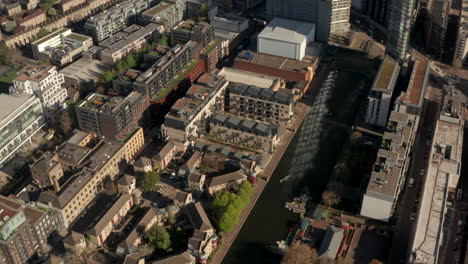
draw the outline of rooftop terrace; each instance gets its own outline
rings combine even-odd
[[[372,89],[378,91],[389,92],[389,93],[393,92],[394,87],[396,83],[396,80],[398,76],[400,67],[397,62],[388,56],[385,57],[380,66],[379,71],[373,85]]]
[[[288,71],[301,72],[306,72],[316,67],[318,59],[317,57],[310,57],[305,60],[300,61],[288,58],[261,53],[252,52],[252,51],[243,50],[234,60],[243,62],[250,63],[266,67],[284,70]]]

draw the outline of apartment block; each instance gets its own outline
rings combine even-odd
[[[468,1],[462,1],[462,5],[460,17],[458,30],[456,39],[456,43],[453,61],[452,62],[452,66],[459,68],[464,67],[468,65]]]
[[[86,3],[86,0],[62,0],[57,4],[60,11],[65,12],[66,12],[73,9],[73,8],[77,7]]]
[[[214,36],[214,28],[210,24],[205,22],[196,23],[185,21],[181,21],[171,32],[171,44],[184,44],[191,40],[198,43],[203,47],[204,47],[213,40]]]
[[[18,26],[25,28],[29,28],[34,27],[46,21],[46,16],[44,11],[40,10],[28,10],[28,11],[22,14],[16,21]]]
[[[294,81],[298,82],[303,80],[308,81],[312,80],[315,70],[318,65],[318,58],[316,57],[305,56],[301,61],[283,57],[243,50],[234,60],[234,67],[235,69],[273,76],[281,78],[287,81]]]
[[[290,123],[293,117],[295,104],[294,100],[294,96],[290,90],[282,89],[278,89],[277,91],[267,88],[262,88],[254,86],[250,86],[238,83],[230,83],[226,92],[225,111],[235,115],[259,121],[285,125]]]
[[[24,211],[20,209],[18,210],[0,201],[0,217],[1,221],[0,232],[0,262],[7,264],[26,264],[35,253],[35,249],[34,247],[37,242],[34,236],[34,233],[29,221],[26,216]]]
[[[183,17],[179,14],[184,12],[183,10],[179,10],[177,4],[172,1],[163,1],[158,4],[142,13],[141,14],[141,19],[143,23],[149,23],[154,22],[163,24],[168,30],[171,29],[179,23]]]
[[[213,177],[207,179],[206,184],[206,189],[209,194],[213,196],[218,192],[221,190],[225,190],[229,191],[231,190],[236,191],[239,189],[240,185],[243,181],[247,179],[247,176],[240,170],[233,172]]]
[[[210,23],[215,29],[219,29],[237,33],[239,33],[243,32],[247,30],[249,26],[249,19],[230,13],[222,13],[224,14],[219,14],[211,18]]]
[[[190,63],[192,62],[192,50],[195,45],[196,44],[190,41],[184,45],[177,44],[173,47],[163,56],[159,59],[148,69],[139,76],[137,78],[134,84],[135,90],[145,94],[148,98],[153,99],[158,96],[158,92],[166,87],[174,77]]]
[[[205,69],[206,72],[210,72],[216,69],[219,61],[223,58],[229,55],[229,41],[216,37],[208,43],[201,51],[199,55],[200,60],[203,60],[206,68]]]
[[[198,84],[192,85],[187,92],[185,97],[181,98],[174,104],[165,118],[164,124],[161,128],[164,136],[176,142],[183,143],[185,148],[192,144],[206,131],[208,118],[212,116],[216,113],[223,110],[225,89],[228,85],[227,81],[215,75],[206,73],[199,78]]]
[[[381,127],[385,127],[387,122],[388,116],[391,109],[393,91],[400,72],[400,67],[397,62],[388,56],[385,57],[380,66],[369,95],[367,109],[365,118],[365,122],[369,124]]]
[[[427,10],[429,17],[427,20],[427,24],[426,37],[426,49],[436,56],[440,56],[442,55],[445,42],[446,33],[448,24],[451,6],[452,1],[436,0],[432,0],[427,2]]]
[[[425,91],[427,83],[429,71],[429,61],[416,52],[413,59],[415,59],[407,89],[396,99],[394,108],[390,115],[380,149],[378,150],[377,157],[366,192],[362,201],[361,211],[361,215],[383,221],[388,222],[393,215],[398,198],[406,180],[406,176],[410,160],[410,155],[415,138],[419,123],[419,117],[422,109]]]
[[[62,184],[59,191],[45,191],[41,192],[38,201],[58,209],[62,213],[64,220],[64,225],[68,227],[83,211],[102,189],[104,179],[108,177],[114,179],[121,174],[125,164],[134,158],[134,157],[144,144],[143,128],[140,128],[134,133],[123,143],[107,140],[103,140],[96,142],[96,138],[90,140],[87,136],[79,135],[71,138],[60,147],[54,159],[61,163],[62,167],[65,171],[71,171],[78,170],[79,172],[66,179]]]
[[[39,98],[43,106],[46,117],[51,116],[54,112],[64,108],[67,95],[66,89],[62,87],[64,80],[64,75],[58,73],[55,66],[45,65],[27,65],[20,70],[17,77],[13,81],[14,89],[10,89],[10,93],[23,93],[35,95]]]
[[[126,97],[114,96],[114,97],[93,93],[89,95],[75,107],[78,123],[80,129],[89,132],[93,132],[100,136],[110,139],[122,140],[130,133],[134,131],[136,127],[143,124],[143,117],[144,113],[149,106],[149,100],[143,95],[137,92],[133,92]]]
[[[275,150],[279,143],[279,126],[274,124],[262,123],[256,121],[235,116],[223,113],[218,113],[210,120],[209,129],[209,136],[221,141],[231,144],[260,151],[271,153]]]
[[[64,226],[62,216],[57,210],[46,205],[32,204],[28,204],[22,200],[3,196],[0,196],[0,204],[6,205],[15,210],[23,212],[33,232],[34,240],[31,241],[34,243],[34,250],[40,253],[46,254],[51,249],[47,242],[49,237],[54,231],[59,232]]]
[[[107,211],[87,233],[89,235],[90,239],[95,245],[99,246],[103,245],[104,241],[108,238],[115,226],[119,224],[123,218],[127,213],[133,206],[133,202],[131,197],[127,194],[123,194],[118,197]]]
[[[18,151],[25,145],[31,143],[31,138],[44,126],[45,122],[43,110],[40,100],[34,96],[29,94],[10,95],[4,94],[0,94],[0,103],[2,110],[0,113],[0,167],[13,158]]]
[[[415,10],[416,5],[414,0],[396,0],[391,2],[391,8],[388,29],[388,40],[386,44],[386,51],[389,55],[400,63],[408,60],[409,56],[409,48],[410,34],[413,21],[413,17]]]
[[[51,61],[51,63],[57,66],[63,66],[72,62],[80,58],[82,53],[93,46],[92,38],[84,35],[72,32],[71,29],[63,28],[47,35],[35,41],[30,44],[33,51],[33,55],[35,59],[47,59]]]
[[[174,157],[177,151],[176,146],[173,142],[169,141],[168,141],[160,151],[153,157],[152,158],[152,163],[153,163],[157,166],[159,170],[163,170],[167,168],[167,167]]]
[[[136,17],[143,11],[149,8],[152,1],[150,0],[127,0],[95,15],[87,19],[84,26],[85,30],[91,35],[92,35],[95,42],[100,42],[118,32],[128,26],[137,22]]]
[[[139,51],[150,42],[157,39],[164,30],[164,26],[157,24],[151,23],[144,27],[136,25],[131,25],[122,31],[99,43],[100,47],[105,48],[100,53],[100,58],[102,62],[112,65],[121,60],[128,54],[135,53]]]

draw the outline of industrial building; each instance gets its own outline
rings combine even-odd
[[[315,25],[310,23],[303,22],[279,18],[274,18],[262,31],[258,36],[257,43],[257,52],[289,58],[297,60],[301,60],[305,57],[306,46],[315,40]]]

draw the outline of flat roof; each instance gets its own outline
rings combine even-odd
[[[155,6],[149,9],[142,13],[142,15],[154,16],[155,15],[162,11],[175,5],[174,3],[168,2],[162,1],[164,2],[161,2]]]
[[[39,100],[32,95],[24,93],[17,95],[12,95],[8,94],[0,93],[0,127],[3,127],[4,124],[11,121],[9,118],[10,116],[14,116],[18,113],[23,112],[27,107],[24,105],[30,101]]]
[[[227,67],[223,67],[218,73],[218,75],[223,76],[227,81],[241,83],[247,85],[252,85],[263,88],[270,88],[276,83],[282,80],[281,78],[252,72],[240,70],[233,68]]]
[[[287,42],[301,43],[306,40],[309,35],[315,30],[315,24],[294,20],[292,20],[275,17],[261,32],[258,36],[258,38],[265,38],[269,39],[282,41]]]
[[[421,55],[417,55],[411,75],[407,90],[404,95],[400,99],[400,101],[408,104],[415,105],[421,105],[424,97],[425,86],[426,87],[429,74],[429,61]]]
[[[389,56],[385,56],[385,57],[381,64],[372,88],[372,90],[387,92],[393,92],[394,87],[396,83],[396,80],[398,76],[400,67],[398,63]]]
[[[51,39],[64,33],[68,31],[71,31],[71,29],[67,28],[63,28],[56,31],[52,32],[45,36],[31,43],[31,44],[36,45],[38,45]]]
[[[317,57],[311,57],[310,63],[304,60],[300,61],[288,58],[266,54],[243,50],[234,60],[258,65],[266,67],[284,70],[298,72],[306,72],[310,70],[314,65],[318,59]]]
[[[131,198],[127,193],[123,193],[118,199],[116,199],[110,208],[108,208],[104,215],[100,218],[93,228],[89,231],[92,234],[96,236],[100,235],[105,227],[111,222],[118,213],[123,206],[131,200]]]
[[[33,65],[29,64],[31,65],[27,65],[20,70],[19,71],[18,75],[15,80],[18,81],[22,82],[29,81],[40,82],[46,78],[50,75],[49,71],[54,68],[55,68],[55,66],[49,65]]]
[[[101,78],[101,74],[109,69],[109,66],[100,61],[96,60],[89,60],[82,58],[60,70],[60,74],[61,72],[67,78],[78,80],[81,82],[87,82],[97,80]]]

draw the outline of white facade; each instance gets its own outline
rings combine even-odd
[[[15,80],[13,80],[14,88],[11,92],[16,94],[18,92],[36,95],[40,100],[44,109],[46,116],[50,116],[54,111],[59,110],[65,107],[65,101],[67,97],[66,89],[62,87],[64,80],[64,75],[58,73],[55,66],[46,66],[44,65],[40,66],[30,65],[23,68]]]
[[[378,197],[371,195],[373,194],[366,193],[363,198],[361,210],[360,214],[364,216],[379,220],[381,221],[388,222],[392,215],[393,211],[394,202],[393,201],[393,197]]]
[[[368,99],[368,103],[366,115],[365,119],[366,123],[367,123],[381,127],[385,127],[389,113],[390,109],[391,101],[391,95],[393,94],[388,94],[382,93],[380,98],[370,97]]]
[[[310,23],[302,22],[291,20],[276,18],[274,18],[270,23],[259,35],[257,41],[257,52],[289,58],[297,60],[302,60],[305,55],[305,52],[307,45],[315,40],[315,25]]]

